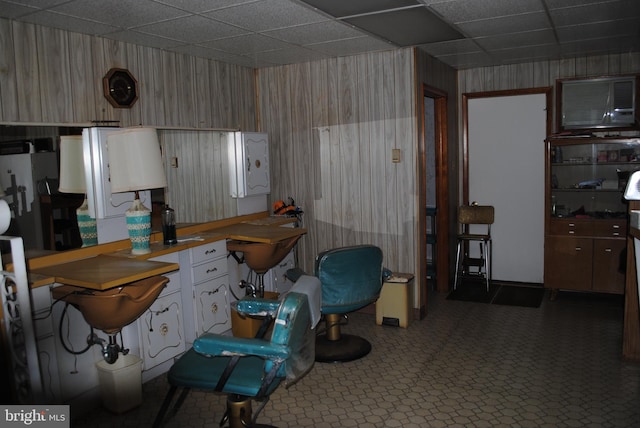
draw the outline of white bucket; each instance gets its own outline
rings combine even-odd
[[[102,399],[104,407],[115,413],[122,413],[139,406],[142,402],[142,361],[138,356],[129,354],[127,355],[120,355],[118,359],[114,364],[110,364],[103,360],[96,363],[96,368],[97,366]]]

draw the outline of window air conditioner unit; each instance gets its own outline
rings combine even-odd
[[[557,119],[561,131],[579,129],[634,128],[638,126],[637,106],[638,94],[638,76],[628,76],[624,77],[607,77],[578,80],[562,80],[557,82],[557,92],[556,102],[560,104],[557,110],[560,114]]]

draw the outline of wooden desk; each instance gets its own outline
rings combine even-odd
[[[180,269],[178,264],[135,259],[105,255],[99,255],[94,257],[46,267],[34,270],[33,273],[55,278],[55,282],[97,290],[104,290],[126,284],[131,282],[174,271]]]

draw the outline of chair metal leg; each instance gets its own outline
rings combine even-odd
[[[492,250],[490,241],[486,241],[485,244],[485,248],[486,254],[484,260],[485,268],[485,272],[487,292],[489,292],[490,287],[491,275],[491,252]]]
[[[459,276],[460,269],[461,257],[462,242],[460,240],[457,244],[456,257],[456,269],[454,277],[454,285],[453,289],[455,290],[457,288]]]

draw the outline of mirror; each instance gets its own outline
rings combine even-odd
[[[60,158],[59,153],[59,138],[64,135],[81,135],[83,126],[13,125],[0,125],[0,194],[4,191],[4,196],[12,211],[11,225],[6,235],[23,237],[27,258],[43,255],[51,251],[62,251],[82,246],[74,211],[83,203],[84,195],[58,192],[58,185]],[[229,172],[224,132],[212,130],[189,130],[159,129],[158,134],[161,146],[168,185],[167,189],[156,189],[151,192],[152,226],[154,231],[161,231],[160,212],[166,202],[175,210],[177,223],[192,223],[218,220],[238,215],[236,201],[229,196]]]

